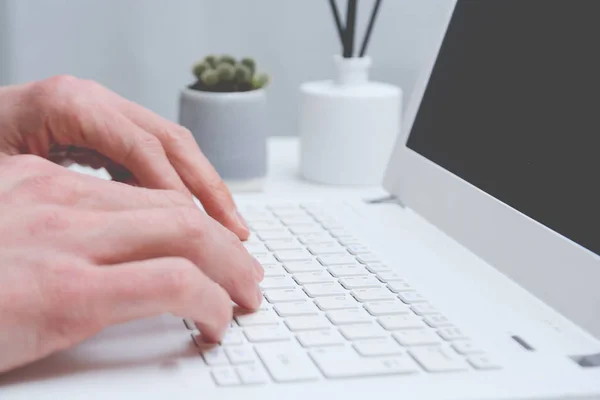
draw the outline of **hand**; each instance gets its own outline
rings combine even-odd
[[[149,188],[175,190],[187,196],[195,195],[207,213],[243,240],[248,237],[249,231],[236,209],[230,193],[212,166],[201,152],[189,131],[119,96],[96,83],[67,76],[58,76],[42,81],[0,89],[0,157],[18,154],[33,154],[59,162],[66,156],[71,155],[78,163],[89,164],[96,168],[105,167],[115,179]]]
[[[257,283],[263,278],[262,267],[246,250],[237,237],[199,209],[188,196],[176,191],[138,188],[77,173],[36,156],[20,155],[0,159],[0,350],[0,372],[22,365],[83,341],[109,325],[168,312],[194,320],[206,340],[219,341],[232,318],[232,300],[243,308],[256,309],[263,299]]]

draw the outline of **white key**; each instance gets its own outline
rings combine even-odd
[[[312,315],[310,316],[300,316],[290,317],[285,319],[285,323],[290,330],[295,332],[296,331],[314,330],[321,329],[325,329],[330,327],[330,323],[326,318],[321,315]]]
[[[368,263],[366,267],[370,272],[375,273],[385,272],[392,271],[390,267],[385,264],[379,263]]]
[[[451,326],[452,325],[450,321],[444,316],[440,314],[435,314],[433,315],[429,315],[423,318],[424,321],[430,326],[434,328]]]
[[[335,242],[328,243],[314,244],[308,247],[308,249],[313,255],[332,254],[347,254],[346,250],[341,246]]]
[[[310,253],[303,249],[298,250],[283,250],[275,252],[275,257],[282,262],[305,261],[314,259]]]
[[[492,369],[497,369],[501,368],[501,365],[497,363],[489,357],[485,355],[481,355],[479,356],[472,356],[467,359],[470,364],[477,369],[487,370]]]
[[[291,345],[279,345],[271,344],[267,346],[257,346],[256,350],[260,358],[273,378],[277,382],[282,382],[301,381],[317,379],[319,374],[317,369],[308,356],[300,347]]]
[[[396,298],[396,296],[386,288],[368,288],[366,289],[356,289],[352,291],[352,295],[360,302],[375,301],[388,300],[392,300]]]
[[[366,253],[358,256],[357,255],[357,260],[362,263],[364,264],[377,263],[380,261],[378,256],[372,253]]]
[[[294,275],[294,279],[297,284],[302,285],[316,283],[323,283],[334,282],[335,280],[328,272],[322,271],[317,272],[298,273]]]
[[[409,329],[397,331],[393,333],[394,338],[403,346],[411,346],[432,345],[437,344],[441,342],[439,337],[432,331],[428,329]]]
[[[410,312],[408,306],[398,300],[390,300],[388,301],[377,301],[365,303],[364,307],[371,315],[378,316],[384,315],[407,314]]]
[[[278,277],[285,276],[286,272],[281,265],[268,264],[270,265],[264,265],[263,267],[265,279],[267,277]]]
[[[285,216],[280,216],[280,220],[284,224],[289,227],[293,227],[297,226],[314,224],[315,220],[311,217],[307,215],[287,215]]]
[[[326,377],[333,379],[338,378],[346,378],[385,375],[391,375],[412,373],[417,371],[417,366],[409,356],[405,354],[392,357],[374,358],[361,358],[354,349],[343,346],[320,347],[309,352],[312,358]]]
[[[237,329],[229,329],[225,334],[222,340],[221,339],[221,344],[224,346],[235,345],[239,345],[243,343],[243,339],[241,331]]]
[[[281,218],[284,217],[308,217],[309,215],[303,210],[299,208],[291,208],[287,209],[278,209],[272,210],[273,214]]]
[[[290,232],[286,229],[284,228],[280,228],[282,229],[276,229],[260,231],[256,234],[261,240],[265,241],[277,239],[281,239],[290,238],[291,236]]]
[[[194,330],[196,329],[195,324],[193,321],[187,319],[183,319],[183,322],[185,326],[188,330]]]
[[[369,274],[369,276],[345,277],[340,279],[339,282],[347,289],[369,288],[373,288],[382,287],[381,282],[373,276]]]
[[[391,282],[394,281],[404,281],[404,279],[401,274],[393,271],[383,271],[376,274],[379,280],[385,283]]]
[[[411,306],[412,311],[416,314],[419,315],[423,316],[427,315],[436,314],[440,312],[430,304],[428,303],[419,303],[421,304],[416,304]]]
[[[246,250],[252,253],[264,253],[268,252],[268,251],[264,244],[260,242],[259,243],[245,242],[243,246],[247,249]]]
[[[277,260],[270,254],[265,254],[261,255],[258,255],[254,256],[259,263],[263,265],[278,264]]]
[[[377,356],[396,355],[405,353],[403,349],[397,343],[391,339],[387,338],[386,339],[382,339],[359,341],[355,341],[353,345],[357,352],[361,355],[367,357]]]
[[[404,315],[393,315],[383,316],[378,318],[378,322],[387,330],[409,329],[416,328],[422,328],[426,326],[421,319],[417,317],[412,314],[406,314]]]
[[[388,283],[387,287],[392,291],[397,293],[413,291],[415,290],[407,283],[403,281],[392,281]]]
[[[416,347],[409,350],[409,352],[424,369],[430,372],[435,372],[458,371],[466,369],[466,364],[462,358],[454,354],[450,351],[440,346],[431,347],[427,346],[425,347]]]
[[[267,300],[271,303],[289,302],[293,302],[302,300],[306,300],[306,295],[299,287],[294,289],[279,289],[267,290],[263,292]]]
[[[338,331],[329,329],[331,330],[319,330],[300,332],[297,334],[297,338],[303,347],[311,347],[322,346],[337,345],[345,343],[345,341]]]
[[[322,265],[312,259],[311,261],[307,261],[287,262],[284,264],[284,268],[290,273],[308,272],[321,271],[324,269]]]
[[[426,302],[426,300],[423,296],[416,292],[400,292],[398,296],[402,301],[408,304],[420,303],[421,302]]]
[[[271,221],[267,221],[263,220],[258,222],[249,223],[250,227],[255,231],[259,231],[258,232],[262,231],[275,229],[279,229],[283,228],[283,225],[275,220]]]
[[[266,248],[272,251],[285,250],[293,250],[302,249],[302,247],[298,241],[294,238],[286,238],[288,239],[269,240],[265,242]]]
[[[371,317],[365,310],[358,308],[354,309],[344,310],[335,310],[327,312],[327,316],[332,323],[336,325],[342,325],[358,323],[368,323],[372,321]]]
[[[347,246],[347,250],[352,254],[357,255],[368,253],[372,252],[371,251],[367,246],[362,245],[358,244],[359,245],[354,244],[356,245],[351,245]]]
[[[229,368],[216,368],[211,372],[216,384],[220,386],[234,386],[240,384],[240,380],[238,376],[233,368],[227,367]]]
[[[245,328],[244,332],[247,338],[251,342],[269,342],[286,341],[290,339],[290,333],[287,329],[280,325],[270,325],[266,326],[260,326]]]
[[[362,242],[357,238],[352,236],[346,236],[348,237],[343,237],[338,239],[338,241],[341,245],[345,246],[358,245]]]
[[[316,244],[323,243],[327,243],[331,242],[333,238],[329,234],[325,232],[320,232],[322,233],[317,233],[298,235],[298,240],[302,243],[306,245]]]
[[[298,225],[296,226],[290,227],[290,230],[296,235],[302,235],[316,233],[325,233],[324,229],[319,225],[313,223],[313,224]]]
[[[225,352],[231,363],[235,365],[239,364],[252,363],[255,361],[254,355],[252,351],[251,347],[241,346],[236,346],[234,347],[229,347],[225,348]]]
[[[263,243],[261,239],[253,232],[251,232],[248,238],[244,243],[250,244],[251,243],[256,243],[258,244]]]
[[[352,264],[356,262],[355,258],[349,254],[330,254],[328,255],[322,255],[318,257],[319,262],[324,265],[328,266],[335,265]]]
[[[369,324],[361,324],[349,325],[341,327],[340,331],[345,338],[349,340],[369,339],[384,338],[388,335],[386,331],[381,328],[382,327],[373,323]]]
[[[335,277],[358,276],[362,276],[369,275],[369,271],[364,268],[366,267],[359,265],[341,265],[337,266],[332,266],[328,268],[329,273]]]
[[[467,337],[459,328],[455,327],[445,327],[447,328],[442,328],[437,331],[438,333],[443,339],[448,341],[463,340],[467,339]]]
[[[288,276],[282,277],[265,277],[260,284],[261,289],[265,290],[270,289],[289,289],[297,287],[296,283],[292,278]]]
[[[297,204],[289,202],[282,202],[278,203],[275,203],[267,205],[267,208],[273,211],[286,210],[300,210],[299,206]]]
[[[249,326],[264,325],[277,324],[278,320],[275,314],[270,310],[259,310],[255,312],[241,314],[236,316],[235,318],[238,324],[243,327]]]
[[[322,227],[328,230],[337,229],[343,229],[344,225],[336,220],[325,217],[318,219]]]
[[[208,346],[202,350],[202,355],[206,363],[211,366],[229,365],[229,361],[225,353],[224,348],[217,346]]]
[[[304,286],[304,290],[308,296],[313,297],[333,296],[337,296],[342,295],[346,293],[345,289],[336,282],[331,283],[309,284]]]
[[[331,235],[332,236],[339,239],[344,238],[352,237],[353,235],[348,231],[344,229],[330,229],[328,230]]]
[[[277,313],[282,317],[296,316],[305,315],[314,315],[318,314],[318,310],[316,306],[312,302],[308,301],[299,301],[301,302],[283,303],[277,304],[274,308]]]
[[[243,385],[244,384],[260,384],[268,382],[267,378],[262,368],[257,364],[250,364],[252,365],[247,365],[237,366],[236,370]]]
[[[345,296],[326,297],[315,299],[316,304],[321,310],[326,311],[333,310],[350,309],[354,309],[359,307],[359,305],[354,298],[350,296],[344,295]]]
[[[473,343],[474,342],[468,341],[458,341],[454,343],[450,346],[458,353],[464,355],[477,354],[482,353],[484,352]]]

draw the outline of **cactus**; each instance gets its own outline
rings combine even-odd
[[[225,63],[221,63],[217,65],[216,71],[218,74],[219,80],[223,82],[228,82],[233,80],[235,75],[235,69],[231,64]]]
[[[225,63],[235,66],[236,64],[237,63],[235,58],[229,55],[222,55],[219,59],[219,63]]]
[[[189,87],[195,90],[217,92],[241,92],[261,89],[267,86],[270,81],[270,77],[266,74],[262,73],[256,73],[256,62],[251,58],[243,58],[239,62],[233,57],[229,55],[207,55],[204,59],[193,66],[192,71],[197,81]]]
[[[262,73],[255,76],[252,81],[253,86],[255,89],[259,89],[264,87],[268,84],[269,80],[269,79],[268,75]]]
[[[246,66],[242,64],[239,64],[235,65],[235,79],[239,82],[248,82],[251,80],[252,76],[251,70]]]
[[[217,64],[217,57],[213,55],[207,55],[204,60],[211,68],[215,68]]]
[[[202,73],[211,67],[205,62],[203,61],[194,65],[193,70],[193,74],[198,78],[196,79],[201,79]]]
[[[201,77],[201,82],[208,87],[216,85],[219,81],[219,74],[214,70],[210,69],[205,71],[204,72]]]
[[[250,58],[243,58],[240,63],[245,66],[250,70],[252,76],[256,71],[256,64],[254,60]]]

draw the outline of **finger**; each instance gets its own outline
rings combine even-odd
[[[186,185],[202,204],[207,213],[244,240],[249,236],[249,230],[243,219],[238,215],[232,195],[212,165],[202,152],[188,130],[128,100],[118,97],[118,102],[123,113],[135,124],[158,138],[162,144],[169,160]]]
[[[258,285],[264,275],[262,267],[255,258],[250,255],[236,236],[210,217],[187,207],[174,208],[130,210],[118,212],[94,213],[91,217],[87,215],[77,216],[77,220],[87,229],[79,234],[75,233],[62,246],[69,250],[81,253],[97,264],[113,264],[160,257],[184,257],[196,264],[211,279],[221,285],[239,306],[249,309],[256,309],[262,300],[262,294]]]
[[[208,341],[219,342],[232,318],[232,305],[231,300],[223,288],[211,280],[190,261],[182,258],[158,258],[148,260],[117,265],[112,268],[103,268],[98,270],[98,281],[95,286],[94,301],[100,305],[99,317],[106,326],[141,318],[149,317],[169,312],[181,317],[195,321],[198,328]]]

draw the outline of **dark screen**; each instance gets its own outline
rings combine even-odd
[[[600,0],[459,0],[449,26],[408,142],[410,148],[512,207],[595,253],[600,253]]]

